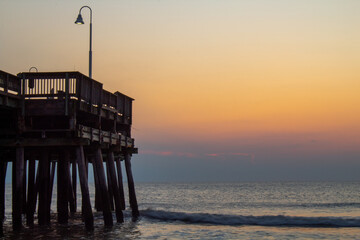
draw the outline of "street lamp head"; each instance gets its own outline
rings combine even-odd
[[[82,17],[80,13],[79,14],[75,22],[75,24],[84,24],[83,18]]]

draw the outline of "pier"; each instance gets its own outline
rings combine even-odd
[[[57,222],[62,223],[69,223],[69,213],[77,212],[77,184],[80,184],[82,200],[81,205],[82,218],[87,230],[92,230],[94,226],[93,209],[103,212],[104,225],[112,226],[114,221],[112,211],[115,211],[116,222],[124,222],[123,211],[125,207],[125,202],[121,166],[124,162],[129,192],[129,201],[134,220],[139,216],[131,165],[131,155],[138,153],[131,135],[132,115],[132,103],[134,99],[119,92],[111,93],[103,88],[103,84],[78,72],[25,72],[14,75],[0,70],[0,231],[2,236],[5,205],[5,180],[8,163],[12,162],[12,226],[15,231],[21,230],[24,224],[34,226],[34,216],[37,210],[37,225],[50,225],[50,214],[53,186],[57,183]],[[93,207],[91,202],[88,184],[88,169],[89,163],[93,165],[95,189],[95,202]],[[58,181],[55,183],[55,171]],[[27,223],[22,221],[24,215]]]

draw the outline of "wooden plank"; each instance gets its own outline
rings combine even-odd
[[[76,154],[78,166],[79,176],[82,195],[83,200],[84,199],[83,203],[84,205],[82,208],[83,211],[82,214],[85,224],[87,230],[93,230],[94,228],[94,220],[92,211],[91,206],[87,179],[85,165],[85,160],[83,148],[84,147],[80,146],[76,148]]]
[[[106,182],[105,174],[104,170],[102,154],[101,149],[99,146],[96,151],[96,155],[94,159],[94,166],[96,169],[97,174],[99,181],[99,185],[101,193],[102,204],[103,208],[103,212],[104,222],[106,226],[111,226],[113,225],[113,221],[112,217],[110,204],[107,187]]]
[[[121,162],[119,158],[116,158],[116,162],[118,177],[118,185],[120,197],[121,203],[121,209],[124,210],[125,210],[125,197],[123,183],[122,171],[121,166]]]
[[[28,173],[28,184],[27,203],[27,209],[26,216],[27,226],[28,226],[32,227],[34,224],[34,211],[36,199],[35,184],[35,169],[36,165],[35,164],[35,160],[33,156],[30,156],[29,162]]]
[[[127,176],[128,184],[129,198],[130,206],[132,210],[132,213],[133,219],[137,219],[139,217],[139,213],[138,208],[136,196],[134,182],[132,174],[131,165],[131,161],[130,163],[131,158],[130,154],[125,154],[125,165]]]
[[[114,155],[113,151],[110,150],[108,153],[107,166],[109,177],[111,184],[113,194],[115,203],[115,210],[116,214],[117,222],[120,223],[124,221],[122,210],[122,207],[121,198],[117,182],[115,170]]]
[[[40,226],[45,225],[49,225],[50,223],[49,193],[50,173],[50,166],[49,155],[47,151],[43,150],[41,154],[41,158],[39,162],[39,195],[38,216],[38,222]]]
[[[58,221],[61,225],[68,222],[69,213],[68,204],[68,194],[70,170],[70,155],[69,150],[65,150],[61,156],[61,157],[58,162],[57,175],[57,203]]]
[[[4,236],[3,235],[3,223],[5,215],[5,183],[7,167],[7,162],[5,161],[1,161],[0,159],[0,237]]]
[[[12,193],[13,199],[13,209],[12,218],[13,226],[13,230],[16,231],[20,230],[22,227],[22,218],[21,213],[22,215],[23,193],[23,189],[24,167],[24,148],[20,147],[19,146],[16,150],[16,158],[14,163],[13,164],[13,195]]]

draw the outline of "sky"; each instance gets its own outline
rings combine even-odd
[[[88,75],[89,23],[89,9],[81,11],[86,25],[74,25],[80,7],[87,5],[93,9],[93,78],[103,83],[104,88],[112,92],[119,91],[135,98],[132,134],[140,153],[133,156],[133,172],[136,181],[160,182],[175,181],[311,181],[360,181],[360,30],[360,1],[354,0],[184,0],[105,0],[101,1],[67,0],[0,0],[0,70],[16,74],[35,66],[41,71],[79,71]]]

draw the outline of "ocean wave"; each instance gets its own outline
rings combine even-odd
[[[230,215],[217,214],[199,213],[170,212],[167,211],[147,209],[149,210],[142,210],[140,214],[144,217],[164,221],[180,221],[188,223],[197,224],[227,225],[232,226],[250,225],[257,226],[278,226],[301,227],[360,227],[360,218],[340,217],[311,217],[289,216],[280,215],[276,216],[252,216]]]
[[[356,207],[356,208],[360,207],[360,203],[356,202],[350,202],[346,203],[308,203],[298,204],[294,204],[294,207],[298,207],[313,208],[335,208],[352,207]]]
[[[262,202],[256,203],[249,202],[245,203],[231,203],[225,204],[225,206],[230,207],[234,206],[241,207],[249,208],[250,207],[263,207],[261,206],[276,208],[320,208],[318,209],[325,208],[360,208],[360,203],[356,202],[340,203],[274,203]]]

